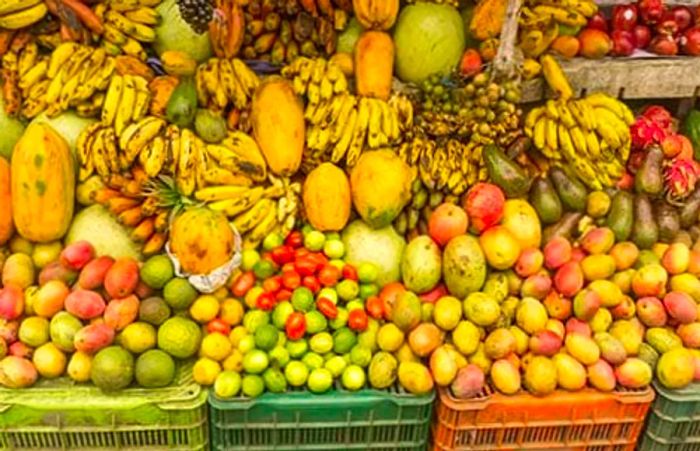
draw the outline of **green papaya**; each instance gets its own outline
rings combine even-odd
[[[632,194],[626,191],[619,191],[612,197],[611,206],[606,221],[606,225],[614,232],[616,241],[619,242],[627,240],[631,234],[634,221],[634,199]]]
[[[168,101],[166,108],[166,117],[168,121],[181,127],[188,127],[193,123],[197,111],[198,101],[195,82],[193,77],[186,77],[181,80],[173,91]]]
[[[654,213],[659,231],[659,238],[661,242],[669,243],[673,241],[678,234],[681,228],[679,215],[677,210],[671,205],[664,201],[656,202]]]
[[[554,188],[548,178],[544,177],[538,177],[533,182],[529,196],[529,201],[534,208],[543,224],[552,224],[558,221],[562,215],[562,207],[561,202]]]
[[[571,177],[561,168],[555,167],[550,169],[549,175],[564,208],[569,211],[584,212],[587,204],[587,190],[584,184],[577,179]]]
[[[694,151],[694,156],[696,160],[700,160],[700,111],[692,108],[685,119],[682,126],[682,134],[689,138],[692,143]]]
[[[663,172],[662,165],[664,157],[662,149],[657,146],[653,146],[648,150],[644,159],[635,176],[635,191],[640,194],[644,194],[655,197],[661,194],[663,190]]]
[[[492,182],[499,186],[504,192],[508,198],[514,198],[523,197],[528,194],[532,180],[518,164],[508,158],[502,150],[494,145],[487,145],[483,148],[482,157],[486,164],[489,176]]]
[[[655,220],[651,203],[648,197],[644,194],[638,194],[634,200],[634,225],[632,231],[632,241],[641,249],[650,249],[659,239],[659,230]]]

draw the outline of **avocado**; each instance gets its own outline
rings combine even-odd
[[[194,121],[197,110],[198,100],[195,82],[193,77],[186,77],[181,80],[171,94],[166,107],[166,116],[168,121],[180,127],[189,127]]]
[[[697,187],[685,201],[680,213],[680,223],[683,228],[689,228],[698,221],[698,216],[700,212],[700,187]]]
[[[584,216],[582,213],[574,212],[568,212],[563,214],[563,215],[559,221],[545,228],[543,232],[543,241],[545,244],[556,237],[563,237],[571,240],[574,233],[577,229],[579,222]]]
[[[644,194],[636,194],[634,201],[634,224],[632,232],[632,241],[641,249],[650,249],[659,239],[659,229],[654,217],[652,206],[648,196]]]
[[[655,204],[654,213],[659,232],[659,238],[661,242],[669,243],[673,241],[678,234],[681,228],[680,223],[680,218],[677,210],[673,206],[662,200]]]
[[[523,197],[528,194],[532,180],[518,164],[508,158],[502,150],[494,145],[486,145],[483,150],[482,157],[486,164],[489,176],[492,182],[499,186],[504,192],[508,198],[514,198]]]
[[[635,176],[635,191],[640,194],[644,194],[655,197],[661,194],[663,190],[663,177],[662,164],[664,157],[662,149],[658,146],[654,146],[649,149],[644,159]]]
[[[634,199],[632,194],[626,191],[618,191],[612,198],[610,210],[606,219],[606,224],[614,233],[617,242],[626,241],[631,234],[634,221]]]
[[[584,212],[586,208],[587,200],[587,190],[584,184],[577,179],[571,177],[561,168],[555,167],[550,169],[549,175],[564,208],[569,211]]]
[[[542,223],[547,224],[552,224],[558,221],[562,215],[562,207],[561,202],[553,186],[547,177],[537,177],[533,182],[529,196],[529,200],[537,213]]]

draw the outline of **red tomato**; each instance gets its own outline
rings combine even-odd
[[[310,250],[309,252],[308,249],[302,247],[300,248],[295,249],[294,255],[295,259],[298,259],[310,254]]]
[[[350,311],[348,318],[348,326],[351,330],[360,332],[366,330],[368,326],[368,317],[366,312],[362,309],[357,309]]]
[[[295,271],[295,266],[294,262],[290,262],[285,264],[281,266],[281,272]]]
[[[272,310],[275,305],[275,300],[274,296],[270,293],[261,293],[256,300],[256,307],[261,310],[268,311]]]
[[[379,294],[379,296],[382,301],[384,314],[384,318],[386,319],[390,318],[393,306],[399,296],[403,294],[407,289],[399,282],[394,282],[388,284],[383,287]]]
[[[345,264],[342,270],[342,275],[343,279],[358,281],[358,275],[357,271],[355,267],[349,264]]]
[[[448,294],[446,287],[442,284],[440,284],[432,290],[419,296],[422,302],[432,303],[436,303],[440,298]]]
[[[311,276],[315,274],[317,268],[317,264],[309,255],[296,259],[295,264],[296,271],[302,276]]]
[[[289,262],[293,261],[294,257],[294,251],[292,247],[284,245],[276,248],[272,250],[271,255],[272,259],[279,265],[282,265]]]
[[[337,306],[329,299],[325,298],[319,298],[316,302],[316,308],[326,317],[330,319],[335,319],[338,314]]]
[[[293,270],[283,272],[281,277],[283,286],[288,289],[293,290],[301,285],[301,276],[297,272]]]
[[[287,235],[285,241],[285,245],[289,246],[293,248],[300,248],[303,244],[303,235],[301,231],[296,230],[291,232]]]
[[[255,282],[255,274],[251,271],[240,274],[234,281],[231,288],[232,293],[237,297],[243,297],[247,293],[250,288],[252,288]]]
[[[321,267],[329,262],[328,258],[322,253],[320,252],[314,252],[309,254],[310,258],[317,263],[317,269],[318,271]]]
[[[338,268],[330,264],[325,264],[319,272],[318,277],[321,284],[326,287],[331,287],[336,285],[341,274]]]
[[[220,333],[227,336],[230,333],[231,329],[230,325],[224,321],[220,318],[215,318],[207,323],[207,332],[211,334],[212,333]]]
[[[305,276],[302,280],[302,285],[309,289],[310,290],[315,294],[320,290],[320,283],[316,277],[314,276]]]
[[[287,337],[291,340],[296,340],[301,339],[304,335],[306,331],[306,322],[304,314],[300,312],[295,312],[289,315],[285,323],[285,329]]]
[[[281,289],[282,285],[282,276],[273,276],[263,281],[262,286],[264,291],[270,293],[275,293]]]
[[[383,301],[377,296],[371,296],[367,298],[365,303],[365,307],[370,316],[375,319],[382,319],[384,314],[384,308]]]
[[[276,294],[276,301],[280,302],[283,301],[291,299],[292,293],[292,291],[285,289],[280,289]]]

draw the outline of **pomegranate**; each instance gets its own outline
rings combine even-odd
[[[637,23],[638,19],[638,13],[637,6],[633,4],[628,4],[624,5],[618,5],[613,8],[611,21],[613,30],[618,30],[631,31]]]
[[[605,17],[601,12],[597,12],[596,14],[591,17],[588,21],[587,28],[591,29],[595,29],[606,32],[608,31],[608,25],[607,21]]]
[[[688,55],[696,56],[700,56],[700,26],[694,26],[694,27],[687,29],[683,34],[681,38],[681,45],[684,53]]]
[[[636,25],[633,29],[633,33],[635,38],[635,42],[636,48],[643,49],[647,48],[650,42],[652,37],[650,28],[645,25]]]
[[[644,22],[648,24],[654,24],[659,21],[660,21],[664,13],[663,0],[639,0],[638,5],[639,10],[639,14]]]
[[[678,54],[678,46],[673,36],[664,34],[659,34],[653,38],[649,46],[649,51],[656,54],[666,56],[670,56]]]
[[[631,55],[634,51],[636,47],[633,32],[617,29],[612,32],[613,49],[611,53],[615,56],[627,56]]]
[[[693,14],[691,10],[687,6],[679,5],[675,5],[670,11],[670,13],[673,17],[678,26],[679,31],[683,31],[689,28],[693,25]]]

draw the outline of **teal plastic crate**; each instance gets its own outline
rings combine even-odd
[[[695,451],[700,450],[700,383],[694,383],[682,389],[674,390],[666,389],[654,381],[654,387],[657,393],[657,397],[650,410],[645,431],[639,447],[640,451]]]
[[[54,450],[95,449],[169,450],[195,451],[208,449],[207,408],[206,403],[207,393],[192,380],[190,365],[178,370],[177,380],[170,386],[157,389],[131,388],[112,394],[107,394],[88,384],[78,384],[66,378],[41,381],[31,388],[23,389],[0,389],[0,450],[26,450],[37,449]]]
[[[354,392],[338,389],[319,395],[303,391],[293,391],[283,394],[266,393],[257,399],[239,398],[231,400],[221,400],[211,393],[209,400],[212,450],[278,451],[307,450],[409,450],[422,451],[426,449],[435,393],[424,396],[415,396],[397,388],[386,390],[367,389]]]

